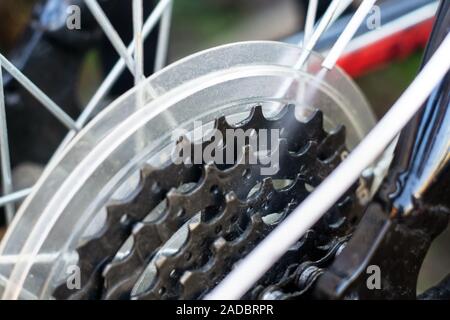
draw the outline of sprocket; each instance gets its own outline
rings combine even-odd
[[[248,157],[252,150],[248,144],[241,150],[234,149],[236,163],[224,167],[211,163],[192,164],[167,162],[165,166],[156,168],[146,165],[141,171],[139,187],[125,200],[107,205],[107,218],[104,226],[97,234],[78,247],[79,266],[84,277],[80,290],[69,290],[64,284],[57,287],[53,295],[60,299],[86,299],[93,298],[116,299],[165,299],[190,299],[200,297],[210,289],[232,268],[233,264],[253,248],[274,226],[264,222],[264,217],[277,213],[279,222],[288,214],[338,165],[345,150],[345,131],[342,126],[330,133],[324,132],[321,112],[317,111],[305,123],[295,119],[295,107],[289,104],[275,117],[266,119],[260,106],[254,107],[247,119],[232,125],[223,117],[216,119],[214,129],[224,133],[229,129],[255,130],[266,129],[278,129],[281,133],[277,149],[273,148],[269,152],[279,152],[279,168],[275,175],[265,179],[260,173],[263,163],[249,164]],[[351,232],[351,216],[356,210],[341,211],[349,201],[354,208],[355,200],[352,188],[341,200],[338,206],[327,214],[316,226],[315,245],[323,245]],[[188,224],[188,238],[174,255],[159,254],[163,246],[184,224]],[[148,265],[153,259],[156,266],[156,275],[150,284],[140,281]],[[133,240],[131,251],[122,259],[113,259],[130,236]],[[183,137],[177,142],[193,149],[199,147],[204,148],[211,140],[206,139],[198,144],[190,142],[188,138]],[[165,207],[156,219],[144,220],[148,214],[164,201]],[[289,186],[277,189],[274,185],[287,181]],[[222,145],[225,150],[229,144],[224,137]],[[191,185],[187,190],[180,191],[180,186]],[[199,213],[200,220],[189,222]],[[284,267],[282,259],[278,265]]]

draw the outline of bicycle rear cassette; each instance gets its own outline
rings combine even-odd
[[[144,84],[129,91],[103,111],[49,164],[30,197],[26,200],[1,245],[0,254],[11,262],[0,265],[0,274],[4,299],[26,298],[183,299],[200,298],[219,282],[233,266],[322,181],[366,134],[375,123],[370,107],[353,82],[337,67],[321,75],[321,58],[313,53],[300,71],[293,68],[304,51],[297,47],[275,42],[247,42],[228,45],[201,52],[175,63],[147,79]],[[351,233],[361,211],[354,186],[341,200],[267,275],[248,294],[248,298],[291,297],[305,293],[320,271],[298,278],[301,269],[327,266]],[[173,160],[174,148],[193,151],[190,156],[182,155],[180,164]],[[196,149],[202,156],[213,145],[212,160],[195,161]],[[227,130],[245,133],[240,145],[227,136]],[[72,287],[67,282],[74,272],[80,272],[81,280]],[[209,133],[195,140],[199,128]],[[268,142],[265,148],[260,148],[262,141]]]

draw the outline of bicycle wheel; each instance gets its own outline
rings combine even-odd
[[[165,56],[171,1],[160,1],[146,26],[142,26],[142,1],[134,1],[135,44],[128,49],[120,41],[96,1],[86,1],[122,58],[77,122],[69,118],[2,58],[2,66],[15,75],[58,117],[73,129],[20,209],[0,248],[3,262],[0,267],[4,298],[48,299],[53,297],[78,299],[95,298],[171,299],[204,297],[229,273],[233,265],[263,241],[267,242],[273,229],[298,211],[297,205],[316,189],[323,188],[322,182],[364,138],[376,123],[371,109],[359,89],[343,71],[335,66],[336,61],[375,1],[364,1],[325,59],[312,52],[322,34],[351,1],[333,1],[312,33],[306,35],[303,47],[272,42],[247,42],[227,45],[200,52],[173,64],[143,80],[142,34],[148,33],[158,16],[164,15],[160,36],[159,65]],[[316,235],[311,238],[322,243],[313,252],[323,258],[335,255],[351,235],[362,213],[357,200],[367,201],[378,185],[354,184],[349,178],[328,201],[332,207],[318,224],[305,226]],[[115,101],[80,130],[108,87],[126,65],[135,73],[136,86]],[[252,297],[275,298],[267,288],[276,283],[291,260],[284,256],[260,286],[242,288],[238,292]],[[179,147],[203,153],[211,142],[212,135],[223,134],[212,155],[213,161],[183,155],[181,163],[174,163],[172,149]],[[356,176],[373,163],[394,136],[387,135],[368,159],[358,162]],[[242,145],[232,144],[225,134],[227,130],[244,132]],[[261,149],[259,144],[268,131],[270,143]],[[231,155],[228,162],[217,156],[219,150]],[[256,163],[247,163],[245,158],[253,154],[256,148]],[[375,176],[379,181],[385,172],[382,168]],[[200,143],[196,134],[197,130],[209,132],[200,136]],[[420,104],[427,96],[426,92],[416,101]],[[263,168],[276,172],[265,176]],[[227,281],[220,289],[226,292]]]

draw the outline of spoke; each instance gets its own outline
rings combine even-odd
[[[343,52],[350,41],[353,37],[368,14],[377,0],[364,0],[358,8],[353,16],[341,34],[338,39],[329,52],[322,64],[322,67],[329,69],[333,68],[339,58]]]
[[[173,0],[166,8],[164,13],[161,19],[161,23],[160,23],[158,40],[154,71],[160,71],[165,65],[167,60],[167,56],[170,34],[171,18],[172,16]]]
[[[64,149],[73,138],[79,130],[78,128],[82,128],[116,81],[125,69],[126,65],[124,58],[121,57],[105,79],[80,116],[75,122],[67,115],[43,93],[21,74],[13,65],[9,63],[9,69],[5,68],[9,72],[21,83],[48,109],[54,114],[67,126],[72,129],[67,135],[52,158],[52,159]],[[168,10],[168,6],[172,4],[172,0],[161,0],[147,19],[142,29],[142,38],[145,40],[154,28],[163,14],[167,14]],[[21,201],[29,195],[32,189],[28,188],[0,197],[0,207],[16,202]],[[126,50],[130,57],[135,51],[135,44],[133,40]],[[7,60],[0,54],[1,62]],[[66,118],[66,121],[61,120]]]
[[[125,69],[125,64],[124,59],[120,58],[105,79],[82,112],[76,122],[79,127],[83,127],[87,122],[91,115],[96,110],[100,103],[105,97],[111,88]],[[161,0],[157,5],[145,22],[143,29],[143,38],[146,39],[158,22],[165,9],[173,0]],[[64,149],[73,138],[77,132],[71,131],[68,134],[60,145],[52,158],[53,159]],[[128,51],[131,55],[134,51],[134,41],[128,46]]]
[[[304,42],[303,40],[298,44],[305,49],[294,66],[294,69],[298,70],[302,69],[309,56],[311,52],[322,35],[330,26],[345,10],[352,2],[352,0],[335,0],[328,6],[327,10],[323,16],[317,24],[317,26],[312,34],[308,35],[309,31],[307,32],[305,28]],[[287,80],[282,83],[275,96],[275,97],[280,98],[284,97],[284,96],[289,89],[293,82],[292,80]],[[314,11],[314,7],[308,6],[308,16],[313,14],[309,11]],[[304,90],[300,90],[300,94],[304,94]],[[304,89],[305,85],[300,84]]]
[[[78,127],[74,120],[61,108],[43,92],[31,81],[24,75],[12,64],[2,55],[0,53],[0,61],[6,71],[9,73],[35,97],[45,107],[57,118],[66,126],[74,131],[78,131]]]
[[[318,0],[310,0],[308,6],[305,25],[304,32],[303,43],[307,43],[311,36],[316,18],[317,11],[318,5]]]
[[[331,20],[329,25],[326,30],[341,16],[348,7],[352,4],[354,0],[341,0],[340,4],[337,9]]]
[[[134,72],[135,78],[135,85],[137,85],[143,80],[144,76],[144,58],[143,39],[142,35],[143,23],[143,4],[142,0],[133,0],[132,4],[133,8],[133,22],[134,42],[134,46],[135,74]]]
[[[13,203],[18,202],[24,199],[31,193],[32,189],[33,188],[27,188],[4,196],[0,198],[0,207],[2,207],[10,203]]]
[[[450,68],[450,34],[445,40],[411,85],[367,136],[333,172],[273,231],[242,261],[229,274],[206,298],[211,299],[237,299],[247,292],[256,281],[299,239],[316,223],[325,212],[331,208],[351,185],[357,180],[364,169],[371,165],[421,107],[432,91],[438,84]]]
[[[135,76],[134,78],[136,89],[136,108],[142,108],[145,103],[143,86],[142,86],[144,78],[144,52],[142,32],[143,26],[143,0],[132,0],[133,22],[134,44]],[[137,136],[135,142],[138,148],[146,142],[145,137],[142,133]]]
[[[135,71],[134,68],[134,64],[133,60],[126,47],[119,35],[111,23],[103,10],[96,0],[85,0],[85,2],[92,14],[95,18],[101,27],[115,49],[120,56],[125,62],[129,69],[133,75]]]
[[[330,27],[344,12],[348,7],[352,4],[353,0],[341,0],[338,5],[337,8],[332,16],[331,20],[329,22],[326,26],[323,32],[327,31]],[[301,46],[309,40],[312,34],[313,30],[313,28],[308,31],[307,32],[306,24],[305,26],[305,30],[303,38],[299,44],[297,45]],[[317,26],[320,24],[321,19],[319,19]],[[308,7],[308,13],[306,14],[309,14],[310,7]],[[312,2],[310,0],[310,6]],[[315,8],[311,8],[312,11]]]
[[[333,0],[327,9],[310,38],[304,45],[305,50],[294,67],[299,70],[307,60],[311,52],[314,48],[318,41],[322,35],[331,24],[337,17],[338,9],[343,9],[342,12],[345,10],[344,5],[340,0]],[[348,3],[347,6],[352,2],[348,2]]]
[[[2,65],[0,61],[0,152],[2,185],[3,189],[3,195],[10,195],[13,191],[13,186],[11,169],[10,158],[10,152],[9,147],[7,126],[5,104],[4,97],[3,82]],[[8,225],[11,222],[14,216],[15,210],[13,202],[6,205],[6,220]]]
[[[432,2],[398,18],[390,22],[382,24],[380,27],[370,32],[365,33],[353,39],[352,40],[345,50],[345,54],[355,52],[391,35],[400,32],[425,21],[433,18],[436,14],[440,2]]]
[[[35,262],[38,263],[54,263],[57,259],[59,255],[58,253],[48,253],[46,254],[41,254],[37,255]],[[9,254],[0,256],[0,265],[13,265],[18,261],[20,261],[20,255],[18,254]]]

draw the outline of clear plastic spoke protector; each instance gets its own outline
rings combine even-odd
[[[266,116],[276,115],[282,106],[290,103],[295,104],[297,117],[308,117],[316,108],[323,111],[325,118],[325,127],[329,130],[342,123],[347,129],[347,145],[351,148],[357,144],[375,124],[375,119],[369,105],[358,88],[347,75],[337,68],[325,72],[321,68],[322,57],[312,53],[300,71],[293,68],[303,52],[299,47],[276,42],[246,42],[222,46],[198,53],[176,62],[147,79],[143,85],[129,91],[104,110],[73,140],[69,146],[50,163],[31,194],[25,201],[0,246],[0,294],[6,299],[50,299],[52,292],[76,257],[75,250],[80,240],[117,189],[128,179],[137,172],[144,162],[152,161],[153,165],[161,164],[164,152],[172,143],[172,131],[178,128],[194,130],[194,121],[210,123],[219,116],[248,116],[250,108],[260,103]]]

